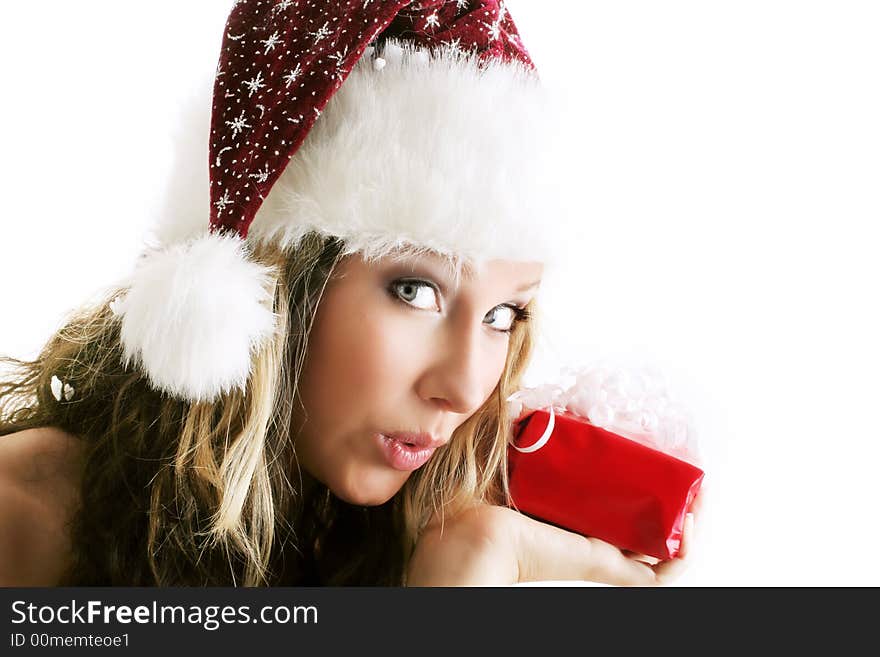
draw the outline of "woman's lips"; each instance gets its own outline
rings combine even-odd
[[[378,443],[382,453],[388,465],[397,470],[404,471],[415,471],[430,459],[436,448],[422,448],[408,445],[401,441],[386,436],[382,434],[377,434]]]

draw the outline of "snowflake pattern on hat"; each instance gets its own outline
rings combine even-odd
[[[387,38],[396,37],[426,48],[443,47],[475,52],[482,58],[515,59],[534,67],[518,35],[518,31],[502,0],[428,0],[420,2],[385,0],[312,1],[300,0],[236,0],[226,24],[221,55],[215,78],[210,141],[211,221],[212,230],[231,230],[244,237],[261,204],[328,102],[369,47],[377,47]]]

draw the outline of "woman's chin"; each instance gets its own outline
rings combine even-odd
[[[394,491],[387,494],[372,494],[361,493],[353,495],[342,492],[338,492],[331,489],[334,495],[341,500],[351,505],[368,507],[379,506],[389,501],[397,491]]]
[[[361,481],[354,485],[330,486],[331,492],[339,499],[350,504],[360,506],[378,506],[384,504],[393,498],[401,489],[406,480],[388,480],[383,477],[383,481]]]

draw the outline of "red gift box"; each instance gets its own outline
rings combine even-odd
[[[700,487],[704,473],[696,466],[643,444],[593,425],[587,419],[566,411],[536,410],[523,417],[515,424],[513,444],[520,448],[537,447],[534,451],[524,453],[508,446],[509,482],[514,505],[521,511],[536,518],[584,535],[595,537],[621,548],[665,560],[675,557],[679,552],[685,516]]]

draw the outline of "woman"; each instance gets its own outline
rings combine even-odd
[[[210,144],[211,228],[176,217],[160,229],[160,247],[145,253],[130,279],[95,306],[85,308],[54,336],[34,362],[20,362],[0,394],[0,583],[125,585],[504,584],[533,580],[576,579],[625,584],[658,584],[681,570],[682,559],[651,565],[634,555],[529,518],[507,507],[506,452],[510,424],[504,400],[517,389],[532,348],[534,300],[565,213],[553,211],[547,102],[503,2],[351,3],[236,4],[230,16],[215,85]]]

